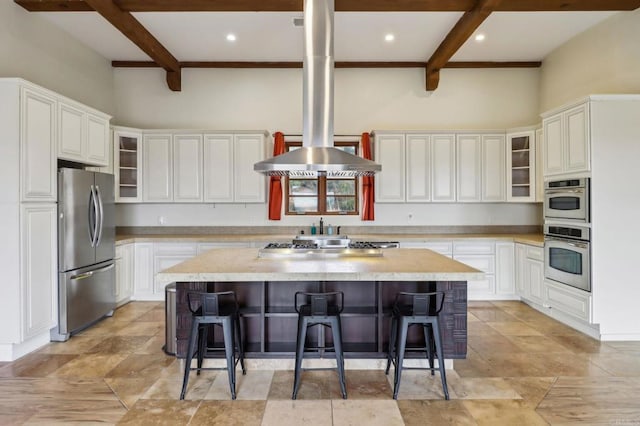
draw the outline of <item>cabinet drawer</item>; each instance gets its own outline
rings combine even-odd
[[[566,314],[573,316],[584,321],[590,321],[590,308],[591,296],[586,293],[568,286],[545,280],[544,285],[545,298],[551,307]]]
[[[197,248],[196,243],[155,243],[154,252],[155,255],[166,256],[164,255],[173,256],[195,256],[197,253]]]
[[[495,276],[491,275],[487,275],[484,280],[473,280],[467,281],[467,291],[470,298],[477,299],[490,299],[495,292]]]
[[[463,254],[495,254],[495,242],[480,242],[458,241],[453,241],[453,251],[454,255]]]
[[[526,249],[526,257],[529,259],[540,261],[544,261],[544,249],[541,247],[527,246]]]
[[[459,256],[453,256],[454,259],[474,268],[478,269],[485,273],[494,274],[495,272],[495,256],[485,256],[461,255]]]

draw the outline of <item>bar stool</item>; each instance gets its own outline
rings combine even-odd
[[[429,369],[434,376],[434,349],[437,354],[440,373],[445,400],[449,400],[449,396],[445,371],[442,339],[439,326],[439,314],[442,310],[445,296],[444,292],[419,293],[399,292],[396,296],[393,307],[390,332],[389,349],[385,374],[388,374],[392,362],[395,368],[393,398],[397,399],[403,368],[410,369],[424,369],[403,367],[405,350],[425,350],[429,364]],[[422,325],[425,338],[425,348],[407,348],[406,344],[408,328],[412,325]]]
[[[344,357],[342,344],[340,313],[344,310],[344,297],[343,292],[312,293],[304,292],[296,292],[294,303],[298,318],[298,324],[293,392],[292,399],[296,399],[301,380],[302,361],[305,351],[306,332],[309,327],[318,325],[331,328],[333,336],[333,347],[307,347],[307,349],[318,350],[334,350],[336,358],[338,375],[343,399],[347,398],[344,368]]]
[[[226,360],[226,369],[228,373],[231,395],[232,400],[236,400],[235,379],[235,370],[239,360],[243,375],[247,373],[244,364],[244,356],[239,317],[239,307],[234,291],[228,291],[224,292],[188,292],[187,296],[189,309],[192,314],[192,324],[185,363],[184,376],[180,400],[184,399],[186,392],[190,371],[196,370],[199,376],[201,370],[219,370],[225,368],[202,368],[203,357],[213,351],[222,350],[222,348],[213,348],[208,346],[209,325],[221,326],[223,330],[224,349]],[[191,368],[191,362],[197,353],[197,368]]]

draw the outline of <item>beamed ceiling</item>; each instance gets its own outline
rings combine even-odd
[[[632,11],[640,7],[639,0],[335,0],[336,19],[335,30],[336,68],[420,67],[425,70],[426,91],[438,88],[441,68],[539,67],[543,57],[560,44],[616,12]],[[301,17],[303,2],[290,0],[13,0],[27,11],[40,13],[112,61],[113,67],[162,67],[170,90],[181,91],[181,69],[187,68],[302,68],[302,31],[293,25],[293,19]],[[230,43],[220,40],[229,32],[238,33],[238,42]],[[470,38],[479,32],[486,33],[487,41],[478,44]],[[381,41],[386,33],[394,33],[396,38],[391,44]]]

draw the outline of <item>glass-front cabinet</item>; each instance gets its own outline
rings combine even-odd
[[[521,131],[523,132],[507,133],[507,200],[514,202],[536,202],[535,141],[535,130]]]
[[[141,150],[142,134],[139,130],[135,129],[119,127],[113,127],[114,147],[114,164],[115,186],[115,202],[142,202],[141,188],[142,154]]]

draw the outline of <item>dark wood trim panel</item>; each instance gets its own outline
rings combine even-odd
[[[115,4],[124,11],[133,12],[157,12],[200,11],[216,12],[229,11],[262,12],[302,12],[302,0],[155,0],[114,0]],[[335,0],[335,11],[355,12],[359,11],[382,12],[402,11],[413,12],[464,12],[473,8],[476,2],[472,0]],[[640,7],[640,0],[509,0],[496,7],[494,11],[605,11],[609,10],[630,11]],[[34,12],[39,11],[57,12],[90,11],[94,10],[87,0],[13,0],[27,10]]]
[[[194,62],[187,61],[179,63],[181,68],[284,68],[302,68],[302,62],[248,62],[202,61]],[[442,68],[536,68],[541,66],[541,62],[537,61],[527,61],[519,62],[515,61],[505,62],[479,61],[477,62],[467,61],[465,62],[449,62]],[[428,64],[425,62],[335,62],[335,68],[424,68]],[[117,68],[157,68],[161,66],[152,61],[112,61],[112,67]]]
[[[439,83],[439,70],[444,67],[451,58],[473,33],[501,2],[503,0],[479,0],[474,8],[464,14],[447,35],[429,59],[425,70],[426,74],[426,90],[431,91],[435,90]]]

